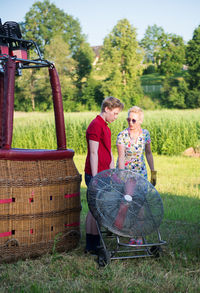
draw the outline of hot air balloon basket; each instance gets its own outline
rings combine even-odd
[[[0,217],[0,261],[11,261],[20,258],[34,257],[46,253],[51,252],[56,249],[56,251],[67,251],[73,249],[78,245],[80,237],[80,213],[81,209],[80,198],[80,187],[81,177],[76,168],[72,158],[68,158],[60,160],[39,160],[33,161],[0,160],[0,206],[1,210]]]

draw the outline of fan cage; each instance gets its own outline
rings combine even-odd
[[[127,237],[143,236],[151,234],[154,231],[160,226],[163,216],[163,205],[162,200],[158,192],[153,185],[140,175],[129,170],[109,169],[99,173],[94,177],[92,179],[89,185],[87,196],[89,209],[98,223],[112,232],[120,236]]]

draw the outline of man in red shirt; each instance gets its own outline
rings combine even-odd
[[[123,110],[124,105],[120,101],[120,100],[114,97],[107,97],[102,103],[101,108],[101,112],[90,124],[87,129],[86,134],[87,143],[88,151],[85,166],[85,177],[86,185],[88,185],[92,177],[93,177],[98,173],[104,170],[108,169],[115,168],[114,164],[114,160],[111,149],[111,132],[107,124],[111,123],[117,119],[120,111]],[[89,211],[86,218],[86,247],[85,252],[96,252],[97,248],[100,244],[100,239],[97,228],[95,219],[93,217],[90,211]]]

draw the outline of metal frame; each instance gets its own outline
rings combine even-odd
[[[56,128],[57,146],[58,150],[66,150],[66,139],[63,106],[61,88],[58,74],[53,62],[43,59],[38,46],[33,40],[26,40],[22,39],[20,30],[15,22],[8,23],[5,33],[0,30],[0,42],[4,48],[4,46],[9,48],[0,52],[0,87],[1,85],[0,97],[0,149],[5,150],[5,149],[10,151],[6,153],[12,154],[14,150],[11,150],[13,124],[15,79],[15,75],[21,75],[22,69],[35,68],[48,67],[50,82],[52,90],[55,118]],[[31,48],[36,51],[38,58],[32,60],[28,59],[27,54],[18,54],[18,50],[25,51],[27,52]],[[35,156],[30,154],[29,158]],[[1,30],[1,19],[0,21],[0,28]],[[9,24],[11,28],[9,32]],[[2,53],[6,51],[6,54]],[[21,150],[20,152],[24,154]]]
[[[34,68],[49,67],[53,66],[53,63],[47,60],[43,59],[37,43],[32,40],[27,40],[21,39],[14,37],[10,37],[0,34],[0,40],[1,40],[7,44],[12,44],[13,42],[17,42],[20,44],[25,44],[25,48],[28,50],[32,47],[34,47],[39,58],[31,60],[32,59],[24,59],[18,58],[15,56],[12,57],[12,56],[4,54],[0,54],[0,72],[3,72],[3,64],[8,58],[9,57],[13,60],[17,62],[16,65],[17,65],[16,70],[19,76],[20,74],[20,70],[23,69]]]
[[[166,241],[162,240],[161,237],[159,230],[156,231],[158,237],[157,242],[153,243],[147,243],[146,239],[147,238],[143,237],[143,242],[144,244],[139,245],[135,244],[133,245],[126,243],[120,241],[120,237],[118,235],[114,234],[113,235],[111,231],[112,236],[108,236],[109,232],[100,227],[99,223],[96,221],[98,231],[100,236],[100,240],[101,244],[98,250],[98,262],[99,266],[104,266],[110,263],[111,260],[126,259],[140,258],[149,257],[159,257],[162,251],[161,247],[162,245],[166,245]],[[113,250],[109,250],[106,245],[105,240],[107,238],[116,238],[116,241],[115,246]],[[104,238],[103,234],[105,234]]]

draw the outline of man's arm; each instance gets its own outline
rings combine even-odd
[[[112,152],[111,153],[111,162],[109,167],[111,168],[109,169],[114,169],[115,168],[114,159]]]
[[[90,163],[92,175],[94,177],[98,172],[98,154],[99,142],[91,140],[89,140],[90,154]]]

